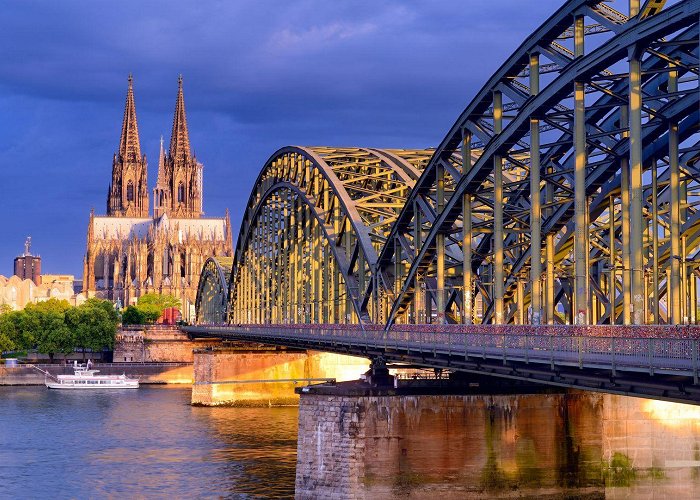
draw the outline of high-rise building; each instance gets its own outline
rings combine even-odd
[[[178,80],[178,89],[169,150],[164,152],[162,138],[160,151],[152,217],[148,215],[147,165],[146,156],[141,154],[133,88],[133,80],[130,75],[119,147],[112,164],[112,179],[109,190],[106,216],[90,214],[87,238],[87,248],[84,264],[83,289],[87,296],[110,299],[126,306],[135,302],[139,296],[151,292],[172,294],[182,300],[184,318],[188,319],[196,297],[198,276],[204,261],[210,256],[232,256],[231,228],[228,214],[219,218],[203,218],[202,174],[203,168],[191,152],[181,76]]]
[[[22,279],[31,279],[37,286],[41,284],[41,257],[32,255],[30,251],[31,243],[31,237],[27,237],[25,244],[25,249],[22,255],[15,257],[14,262],[14,275],[15,275]]]

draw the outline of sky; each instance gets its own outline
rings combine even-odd
[[[12,275],[12,258],[22,253],[25,237],[32,236],[32,253],[41,255],[43,272],[81,275],[90,209],[104,215],[113,155],[118,148],[128,77],[132,72],[142,152],[148,157],[149,190],[155,185],[160,136],[169,144],[179,74],[182,74],[191,145],[204,167],[204,209],[207,216],[221,216],[229,208],[235,239],[250,191],[261,167],[276,150],[287,145],[414,148],[435,147],[483,84],[521,42],[562,4],[562,0],[346,1],[309,0],[163,1],[57,1],[5,0],[0,29],[0,275]]]

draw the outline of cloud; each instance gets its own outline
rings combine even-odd
[[[385,147],[425,147],[435,145],[488,77],[523,40],[561,4],[559,0],[530,1],[525,9],[522,0],[409,2],[384,0],[217,1],[181,2],[123,0],[119,2],[12,0],[3,3],[0,31],[3,59],[0,71],[0,182],[3,192],[0,202],[0,274],[10,273],[12,256],[21,250],[25,235],[30,232],[47,263],[46,271],[81,273],[87,217],[92,206],[102,213],[111,169],[111,160],[118,143],[128,72],[133,72],[142,148],[149,158],[150,184],[154,183],[160,134],[169,137],[179,72],[185,76],[185,94],[192,145],[205,165],[205,211],[216,216],[229,207],[234,221],[240,217],[259,168],[274,150],[287,144],[342,145]]]
[[[376,31],[378,27],[372,23],[349,24],[337,22],[323,26],[314,26],[301,32],[286,28],[277,33],[273,33],[267,45],[267,49],[271,52],[281,53],[298,52],[305,54],[309,54],[323,50],[327,50],[329,45],[348,39],[361,37]]]

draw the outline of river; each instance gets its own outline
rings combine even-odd
[[[294,496],[298,411],[297,407],[233,408],[191,407],[189,386],[143,386],[138,390],[110,391],[50,391],[42,386],[0,387],[0,498],[288,498]],[[699,461],[664,469],[653,467],[606,489],[599,481],[574,491],[554,485],[534,489],[524,474],[516,489],[479,489],[479,475],[473,483],[445,483],[446,489],[428,496],[417,494],[415,498],[462,498],[469,492],[479,498],[609,498],[613,499],[700,498],[700,447],[700,421],[697,407],[628,398],[603,415],[572,412],[573,405],[564,414],[551,402],[557,395],[495,397],[505,403],[516,397],[523,399],[517,404],[510,401],[496,419],[486,417],[484,404],[473,403],[463,423],[447,430],[440,440],[420,440],[420,436],[430,435],[430,411],[411,421],[414,428],[405,438],[402,446],[443,458],[435,465],[419,459],[413,466],[415,471],[438,471],[440,465],[449,465],[440,451],[448,438],[456,471],[468,475],[470,462],[482,467],[485,450],[499,451],[502,470],[529,464],[522,450],[539,450],[540,455],[530,457],[536,466],[562,459],[557,422],[567,414],[576,424],[566,433],[591,446],[603,439],[594,423],[615,413],[620,418],[603,440],[634,448],[637,458],[652,450],[659,466],[690,457]],[[641,407],[651,406],[651,421],[642,423]],[[586,482],[585,474],[567,479],[574,483]],[[459,456],[459,442],[471,443]],[[544,477],[555,473],[555,469],[538,471]],[[522,444],[519,456],[514,440]],[[485,434],[487,447],[478,439]],[[397,462],[407,464],[405,457]]]
[[[36,387],[0,387],[0,497],[29,498],[169,498],[218,498],[293,497],[296,459],[297,408],[203,408],[190,406],[190,387],[142,387],[138,390],[102,392],[53,391]]]

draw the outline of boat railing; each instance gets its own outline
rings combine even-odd
[[[30,364],[26,366],[28,366],[42,373],[47,377],[57,382],[59,381],[59,379],[48,371],[44,370],[37,366],[33,364]]]

